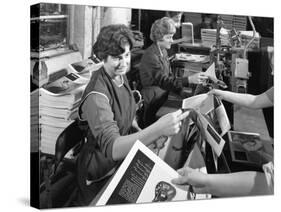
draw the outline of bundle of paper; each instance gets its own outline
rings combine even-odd
[[[39,126],[39,89],[35,89],[31,94],[30,101],[31,106],[30,115],[30,126],[31,144],[31,152],[38,152],[39,148]]]
[[[177,186],[171,183],[171,180],[178,177],[178,173],[143,144],[137,140],[132,148],[108,185],[96,203],[94,202],[91,204],[102,205],[120,204],[131,203],[141,203],[162,202],[173,201],[188,200],[187,190],[183,190]],[[210,198],[210,194],[198,195],[198,198]]]
[[[214,109],[213,95],[203,94],[199,94],[201,95],[197,95],[184,99],[182,102],[182,109],[193,109],[197,111],[198,111],[203,114],[207,114]]]
[[[202,45],[210,47],[216,44],[216,40],[217,30],[215,29],[201,29],[201,33]],[[225,29],[226,28],[221,28],[220,33],[220,40],[222,45],[230,45],[230,43],[229,30]]]
[[[95,63],[94,61],[90,59],[86,59],[81,61],[69,64],[68,67],[70,71],[70,72],[80,74],[78,75],[86,76],[90,76],[92,72],[98,70],[103,64],[103,62],[102,62],[97,59],[97,60]]]
[[[179,60],[184,61],[200,63],[205,63],[209,62],[210,58],[209,56],[205,55],[199,55],[184,53],[183,52],[175,54],[175,60]]]
[[[185,110],[191,109],[196,111],[196,115],[197,119],[190,123],[195,123],[198,127],[201,132],[205,137],[207,141],[212,147],[217,155],[218,156],[220,155],[224,146],[225,142],[222,136],[229,131],[231,127],[225,108],[220,99],[212,95],[206,94],[197,95],[183,100],[182,108]],[[209,118],[213,120],[212,124],[206,119],[204,115],[208,115]],[[199,118],[199,122],[197,121]]]
[[[39,137],[40,147],[40,151],[44,153],[53,154],[55,153],[55,145],[57,138],[61,132],[77,118],[78,114],[77,112],[80,101],[85,88],[90,78],[83,77],[76,72],[72,71],[53,82],[46,85],[39,89],[39,102],[38,106],[39,116],[39,127],[38,131],[40,132]]]

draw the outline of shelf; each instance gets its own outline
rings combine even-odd
[[[55,19],[63,19],[68,17],[68,15],[50,15],[46,16],[34,17],[29,20],[33,21],[40,20]]]

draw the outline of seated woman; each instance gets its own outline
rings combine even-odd
[[[79,116],[80,120],[88,125],[87,136],[87,142],[82,149],[77,160],[79,192],[79,205],[88,205],[97,193],[105,184],[110,176],[114,173],[118,166],[127,155],[136,140],[141,140],[145,145],[149,145],[162,136],[167,136],[179,133],[181,120],[185,118],[180,110],[166,115],[150,126],[142,130],[138,126],[135,120],[136,104],[125,74],[128,70],[130,65],[130,51],[133,45],[133,41],[132,32],[124,25],[110,25],[102,28],[93,47],[94,54],[103,62],[103,66],[98,70],[93,72],[91,79],[86,88],[82,97],[79,109]]]
[[[166,101],[169,93],[171,91],[181,95],[182,93],[182,88],[187,86],[192,83],[197,84],[208,78],[203,72],[198,73],[187,77],[177,77],[173,76],[171,69],[170,64],[167,53],[167,49],[170,49],[173,42],[173,36],[176,31],[175,22],[171,18],[166,17],[156,20],[153,24],[151,28],[150,39],[154,42],[151,46],[146,49],[142,57],[140,65],[140,77],[143,89],[142,88],[142,92],[144,99],[144,118],[145,126],[148,126],[156,121],[156,113],[159,109]]]

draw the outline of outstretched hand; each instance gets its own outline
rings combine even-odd
[[[208,77],[204,72],[201,72],[194,74],[190,76],[189,77],[189,83],[194,84],[201,84],[208,79]]]
[[[188,167],[185,167],[178,170],[179,177],[174,179],[172,179],[172,183],[176,184],[177,185],[183,189],[186,190],[188,189],[190,185],[193,186],[193,191],[198,194],[209,193],[208,188],[207,179],[208,175],[203,173],[199,171]]]
[[[187,113],[183,113],[182,110],[178,110],[175,112],[169,113],[164,116],[161,117],[155,124],[160,133],[160,135],[168,136],[176,134],[180,131],[182,120],[186,118],[188,115]]]
[[[218,89],[213,89],[209,91],[208,94],[218,96],[216,97],[222,98],[223,91]]]

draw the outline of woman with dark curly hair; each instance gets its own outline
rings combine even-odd
[[[139,140],[148,146],[162,136],[167,136],[179,133],[181,120],[185,118],[180,110],[176,112],[168,114],[160,119],[154,124],[142,130],[138,126],[135,120],[136,104],[125,74],[129,70],[130,64],[130,51],[133,45],[132,33],[129,28],[124,25],[110,25],[102,28],[96,42],[93,47],[94,54],[103,62],[103,66],[98,70],[93,72],[91,79],[84,92],[79,108],[79,116],[80,120],[88,125],[87,142],[83,147],[79,155],[78,162],[78,180],[80,192],[80,199],[83,205],[87,205],[115,171],[118,166],[126,156],[136,140]]]
[[[171,18],[165,17],[155,21],[151,27],[150,38],[153,42],[153,43],[150,47],[146,49],[142,57],[140,67],[140,77],[143,88],[142,93],[144,97],[144,121],[146,126],[150,125],[156,121],[156,113],[166,100],[170,91],[177,93],[181,95],[183,86],[187,87],[190,83],[196,84],[200,83],[208,77],[202,72],[186,77],[176,77],[172,74],[169,60],[168,58],[167,49],[170,49],[173,42],[173,36],[176,31],[175,22]]]

